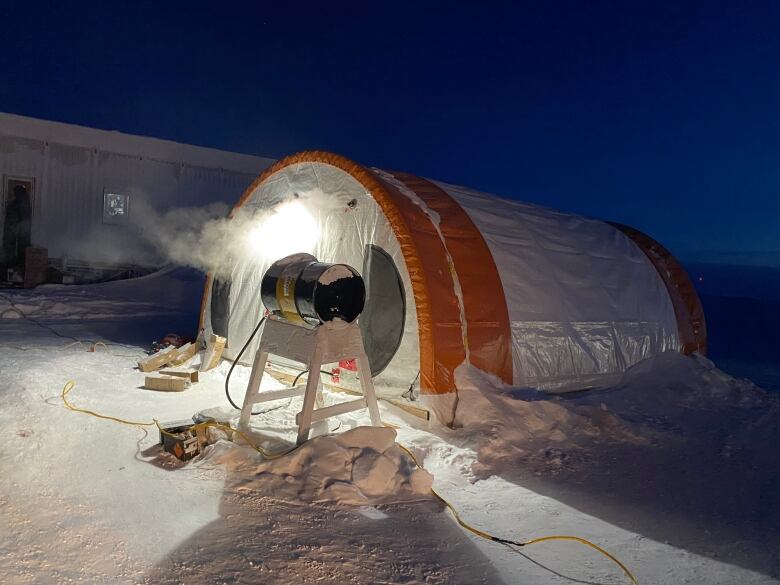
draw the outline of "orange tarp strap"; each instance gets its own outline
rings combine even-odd
[[[484,371],[493,374],[506,383],[511,385],[513,376],[511,334],[507,305],[502,283],[491,252],[481,233],[467,213],[455,199],[444,190],[429,180],[406,173],[394,172],[394,176],[424,201],[427,206],[439,216],[439,227],[460,285],[467,330],[466,344],[471,364]]]
[[[663,280],[672,301],[678,326],[678,330],[681,346],[681,352],[687,355],[698,352],[706,356],[707,348],[707,333],[703,308],[693,284],[685,270],[672,254],[659,243],[653,239],[635,228],[615,223],[610,223],[628,236],[645,254],[657,270]]]

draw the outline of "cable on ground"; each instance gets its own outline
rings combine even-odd
[[[431,494],[442,503],[451,513],[458,524],[470,532],[486,540],[510,546],[521,548],[544,542],[557,541],[570,541],[579,543],[595,550],[610,560],[621,569],[633,585],[638,585],[638,581],[627,567],[620,560],[600,546],[584,538],[571,535],[548,535],[525,541],[517,541],[496,536],[475,527],[464,520],[451,503],[432,488]],[[141,427],[156,426],[162,434],[175,437],[176,435],[165,430],[155,418],[150,422],[129,420],[102,414],[72,405],[68,400],[68,395],[75,386],[75,381],[68,381],[63,388],[61,395],[62,401],[68,409],[95,417],[131,426]],[[228,424],[211,421],[200,423],[194,423],[189,430],[212,427],[237,434],[252,448],[267,459],[277,459],[294,451],[300,446],[295,446],[287,450],[279,452],[269,452],[253,442],[245,433]],[[402,445],[397,445],[409,456],[418,468],[424,469],[411,450]],[[256,328],[255,333],[263,321],[262,319]]]
[[[162,427],[157,419],[150,421],[135,421],[98,413],[94,411],[74,406],[68,399],[68,396],[75,386],[75,381],[68,381],[63,388],[61,395],[62,400],[65,406],[71,411],[78,412],[102,419],[111,421],[129,426],[144,427],[156,426],[162,434],[167,435],[176,438],[176,434],[168,432]],[[276,459],[290,453],[299,447],[298,446],[279,452],[270,452],[258,445],[242,431],[228,424],[215,421],[207,421],[200,423],[193,423],[188,429],[193,430],[211,427],[217,428],[234,433],[241,437],[248,445],[267,459]]]
[[[479,529],[464,521],[451,503],[431,488],[432,493],[452,514],[457,523],[470,532],[484,539],[502,544],[514,546],[521,548],[535,544],[550,541],[574,541],[589,547],[603,555],[619,567],[628,578],[633,585],[638,585],[638,581],[627,567],[618,559],[603,548],[588,540],[580,537],[569,535],[552,535],[540,537],[526,541],[517,541],[501,538]],[[406,452],[418,468],[424,469],[411,450],[402,445],[398,444],[401,449]]]
[[[295,378],[292,384],[293,388],[297,384],[301,377],[309,372],[308,368],[305,370],[301,371]],[[322,370],[319,371],[320,374],[324,374],[329,376],[333,375],[333,372],[329,372]]]
[[[225,392],[228,402],[237,410],[242,410],[231,398],[229,390],[229,382],[233,371],[241,357],[259,330],[266,318],[264,315],[257,324],[244,345],[232,363],[227,375],[225,382]],[[255,415],[262,414],[262,410],[261,412],[253,412],[250,414]]]
[[[15,312],[24,319],[52,333],[56,336],[65,339],[71,339],[73,342],[61,348],[63,350],[78,344],[84,345],[87,344],[92,346],[87,351],[95,351],[98,346],[102,345],[110,355],[118,357],[136,357],[127,355],[114,353],[109,350],[109,345],[131,349],[139,349],[126,344],[101,342],[101,341],[83,340],[70,335],[60,333],[54,328],[35,319],[18,308],[13,301],[6,295],[0,295],[3,298],[12,306],[0,312],[0,318],[3,318],[9,312]],[[38,347],[25,347],[8,344],[2,346],[24,351],[35,349],[50,349],[42,346]]]
[[[14,349],[20,351],[45,351],[50,350],[59,351],[63,351],[75,346],[84,347],[86,352],[97,353],[97,348],[102,346],[108,354],[115,357],[132,358],[138,358],[138,355],[123,354],[112,352],[106,343],[102,342],[93,342],[81,340],[77,340],[62,346],[53,348],[48,346],[24,346],[13,344],[0,344],[0,347],[5,348]]]

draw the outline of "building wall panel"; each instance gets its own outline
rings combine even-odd
[[[34,245],[48,248],[50,257],[66,257],[86,261],[149,262],[148,249],[140,240],[133,224],[106,224],[102,215],[105,191],[130,195],[130,215],[133,220],[141,220],[145,202],[158,212],[180,207],[201,206],[216,202],[232,205],[255,177],[271,164],[272,160],[114,132],[108,132],[0,113],[0,173],[3,178],[0,206],[0,234],[3,227],[6,177],[29,177],[35,181],[32,239]]]

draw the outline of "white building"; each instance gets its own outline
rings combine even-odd
[[[84,262],[135,263],[132,229],[127,224],[133,213],[134,202],[147,201],[157,210],[202,205],[219,201],[234,203],[244,190],[274,160],[266,158],[177,143],[170,141],[0,113],[0,236],[6,224],[6,210],[16,188],[21,185],[30,195],[32,213],[29,238],[32,246],[48,249],[49,258],[68,258]],[[111,255],[106,255],[106,247],[89,242],[117,242]],[[125,251],[117,256],[116,249]]]

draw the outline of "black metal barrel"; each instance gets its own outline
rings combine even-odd
[[[362,278],[356,270],[344,264],[331,264],[317,261],[315,257],[308,254],[295,254],[277,261],[266,271],[261,284],[261,298],[266,308],[274,315],[294,324],[313,326],[337,320],[350,323],[357,319],[364,307],[365,299],[365,286]]]

